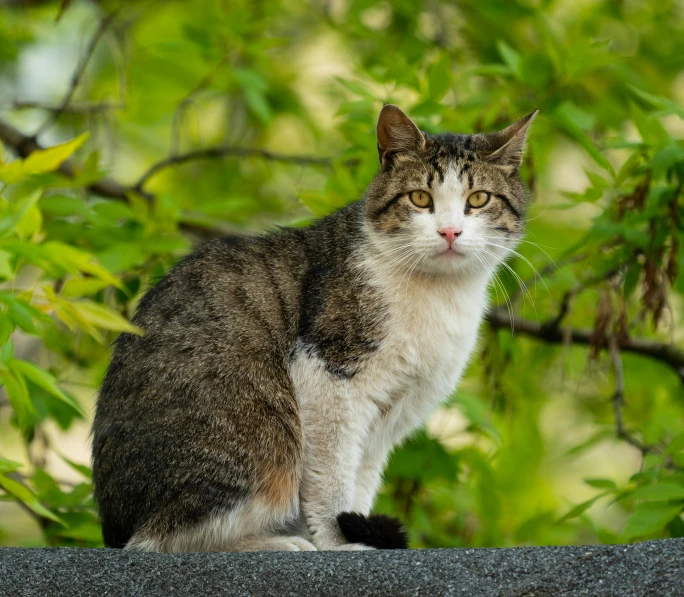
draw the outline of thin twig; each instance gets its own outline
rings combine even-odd
[[[55,111],[50,114],[50,115],[38,129],[34,135],[36,138],[48,128],[55,123],[68,106],[78,86],[97,45],[100,39],[117,14],[118,10],[115,10],[102,18],[73,74],[66,94]]]
[[[644,455],[651,451],[651,447],[644,444],[638,440],[625,429],[623,416],[624,396],[625,388],[624,373],[621,356],[616,337],[613,334],[610,339],[610,354],[615,376],[615,388],[612,400],[617,438],[621,439],[641,451]]]
[[[558,313],[554,318],[544,324],[546,327],[559,328],[564,319],[565,319],[570,311],[571,305],[577,294],[577,292],[575,288],[564,293]]]
[[[560,307],[557,315],[548,322],[544,324],[547,327],[559,327],[562,322],[567,316],[570,311],[571,305],[576,297],[585,290],[593,286],[602,282],[608,281],[616,275],[625,266],[619,265],[600,275],[592,276],[586,278],[569,290],[565,292],[562,298]]]
[[[179,103],[174,113],[171,134],[171,146],[170,155],[177,155],[179,151],[181,142],[180,135],[180,128],[182,119],[188,107],[192,102],[195,95],[204,90],[211,83],[213,78],[228,61],[228,56],[226,55],[218,61],[218,63],[199,81],[197,85],[190,90],[182,99]]]

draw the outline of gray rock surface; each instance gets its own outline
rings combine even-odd
[[[684,596],[684,539],[672,539],[631,545],[497,549],[459,549],[392,551],[228,554],[162,554],[136,553],[105,549],[0,549],[0,593],[1,597],[103,596],[270,596],[384,596],[551,597],[578,596],[605,597],[667,597]]]

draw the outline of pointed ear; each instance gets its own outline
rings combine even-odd
[[[386,104],[381,111],[376,129],[378,150],[381,163],[392,154],[403,151],[413,151],[423,149],[425,145],[425,139],[422,133],[409,117],[395,105]]]
[[[522,162],[522,157],[528,130],[539,110],[536,110],[501,131],[485,135],[486,145],[486,152],[485,159],[504,167],[507,171],[511,173],[517,170],[520,166]]]

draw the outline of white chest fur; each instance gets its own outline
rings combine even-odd
[[[387,285],[384,293],[390,306],[386,337],[377,353],[369,361],[366,369],[357,381],[359,391],[365,394],[379,405],[385,424],[396,429],[388,430],[396,442],[411,429],[421,424],[434,408],[453,391],[475,346],[478,329],[485,306],[486,279],[465,282],[417,277],[408,282]]]
[[[316,404],[335,401],[355,410],[358,416],[370,417],[369,431],[378,426],[384,427],[385,442],[395,443],[420,424],[454,389],[475,346],[478,328],[486,306],[487,274],[462,280],[414,276],[409,279],[400,275],[378,273],[373,280],[386,300],[388,317],[383,338],[378,349],[368,357],[357,374],[348,379],[341,379],[329,373],[321,360],[308,354],[300,354],[291,364],[291,374],[299,395],[304,416]]]

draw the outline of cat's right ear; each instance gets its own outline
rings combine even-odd
[[[376,129],[378,150],[380,162],[384,165],[386,161],[392,154],[404,151],[413,151],[422,150],[425,146],[425,138],[413,121],[401,110],[396,105],[386,104],[381,111]]]

